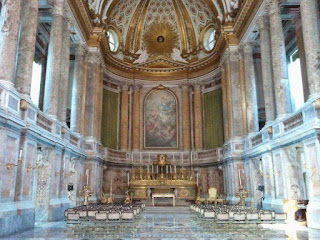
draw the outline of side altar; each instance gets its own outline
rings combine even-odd
[[[156,194],[174,194],[176,199],[189,200],[195,200],[197,191],[197,182],[194,178],[193,166],[188,167],[173,165],[167,161],[167,156],[162,154],[158,155],[158,162],[151,165],[136,167],[132,167],[131,178],[129,183],[129,187],[131,194],[133,200],[143,200],[152,199],[152,196]]]

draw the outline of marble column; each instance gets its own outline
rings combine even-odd
[[[300,0],[301,19],[303,32],[304,45],[306,57],[307,69],[308,78],[310,95],[309,98],[312,98],[320,93],[320,72],[319,61],[320,37],[319,26],[318,9],[318,5],[317,0]]]
[[[62,42],[62,50],[61,71],[59,89],[58,111],[58,118],[61,122],[66,123],[67,111],[67,106],[69,87],[69,80],[70,58],[70,41],[69,16],[65,15],[63,23]]]
[[[256,82],[254,66],[253,55],[252,43],[246,43],[243,47],[244,61],[245,83],[245,92],[247,121],[247,125],[248,133],[254,133],[259,131],[258,115]]]
[[[85,88],[85,81],[86,75],[84,69],[85,71],[85,60],[86,48],[84,44],[80,44],[76,46],[75,51],[76,49],[75,56],[75,62],[73,79],[72,84],[72,91],[71,110],[71,114],[70,125],[71,131],[75,132],[80,133],[81,129],[81,125],[82,117],[81,113],[83,102],[83,91]]]
[[[44,101],[44,112],[48,114],[57,119],[58,110],[59,88],[61,67],[62,61],[62,34],[63,24],[64,4],[64,0],[55,0],[53,3],[53,20],[50,33],[50,38],[48,50],[48,57],[47,64],[46,79]]]
[[[141,86],[139,85],[134,85],[133,88],[133,103],[132,108],[133,108],[132,127],[132,142],[133,150],[139,150],[140,148],[140,92]]]
[[[124,84],[120,87],[122,87],[121,98],[121,120],[120,145],[120,149],[126,151],[128,148],[128,137],[129,121],[128,123],[129,117],[129,102],[128,85]]]
[[[194,125],[195,144],[195,148],[197,151],[203,149],[203,128],[202,109],[202,105],[201,90],[201,86],[197,84],[194,87],[194,121],[195,127]]]
[[[244,131],[242,102],[241,86],[240,75],[240,69],[239,60],[240,56],[239,54],[238,47],[231,47],[226,50],[227,60],[226,64],[228,100],[229,108],[228,114],[229,122],[229,137],[232,138],[236,137],[240,137],[244,135]]]
[[[228,105],[227,98],[228,100],[227,96],[226,81],[226,74],[224,64],[223,64],[220,66],[221,70],[221,78],[222,92],[222,96],[223,102],[222,100],[223,108],[223,115],[224,133],[224,137],[225,141],[229,140],[229,136],[228,119],[228,108],[227,103]]]
[[[16,89],[21,93],[26,95],[30,95],[32,76],[32,71],[35,52],[36,36],[37,32],[38,20],[38,0],[22,0],[21,18],[20,35],[18,55],[16,74]]]
[[[87,78],[88,80],[86,84],[86,89],[85,108],[85,112],[83,116],[85,120],[84,121],[84,132],[85,136],[91,137],[95,138],[96,130],[96,114],[97,96],[96,98],[97,90],[97,85],[100,77],[101,71],[101,58],[100,54],[99,49],[90,49],[88,55],[88,61]]]
[[[303,90],[305,103],[307,101],[310,93],[309,90],[308,78],[307,69],[306,56],[304,44],[303,31],[301,22],[301,18],[300,14],[296,14],[293,19],[292,21],[295,28],[296,37],[299,55],[302,78]]]
[[[286,57],[285,42],[281,18],[279,0],[271,0],[269,7],[270,7],[269,12],[270,22],[271,42],[272,56],[273,72],[275,92],[276,104],[277,114],[277,118],[282,118],[287,114],[291,112],[290,92],[289,88],[288,75],[287,62]]]
[[[0,25],[0,82],[10,87],[14,87],[14,79],[16,59],[17,51],[19,30],[20,24],[20,16],[21,6],[22,0],[7,0],[2,2],[1,16]]]
[[[191,141],[190,122],[190,110],[189,91],[189,86],[187,85],[183,85],[182,88],[182,116],[183,122],[182,120],[183,138],[183,148],[185,151],[189,151],[191,148]]]
[[[274,120],[276,115],[275,99],[274,86],[273,76],[272,63],[271,40],[270,33],[270,28],[268,16],[263,15],[258,18],[258,25],[260,32],[260,36],[261,46],[260,44],[261,52],[261,60],[262,70],[263,88],[265,101],[265,105],[266,123],[270,122]]]

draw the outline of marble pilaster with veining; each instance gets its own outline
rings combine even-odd
[[[197,85],[194,86],[194,127],[195,149],[198,150],[202,150],[203,148],[203,126],[202,109],[201,90],[201,86],[197,84]]]
[[[182,114],[183,122],[182,120],[183,138],[183,149],[186,150],[190,150],[191,146],[191,142],[190,115],[190,110],[189,91],[189,86],[187,85],[183,85],[182,88]]]
[[[125,83],[123,86],[122,84],[121,101],[121,119],[120,146],[121,150],[127,150],[128,148],[128,141],[129,121],[128,123],[129,115],[129,100],[128,87]]]
[[[140,148],[140,90],[141,86],[139,85],[134,85],[133,88],[133,102],[132,106],[133,110],[132,125],[132,142],[133,150],[139,150]]]

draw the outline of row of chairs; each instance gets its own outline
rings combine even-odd
[[[285,222],[287,219],[287,213],[277,213],[272,211],[264,210],[259,210],[255,208],[239,206],[227,205],[219,206],[209,205],[203,206],[205,205],[190,205],[190,209],[196,213],[200,217],[206,219],[211,219],[219,223],[268,223]]]
[[[65,217],[68,223],[76,223],[82,221],[88,221],[92,222],[93,220],[98,221],[132,221],[139,216],[145,207],[145,204],[135,204],[133,205],[96,205],[82,206],[69,209],[65,211]]]

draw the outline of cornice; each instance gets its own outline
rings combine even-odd
[[[67,0],[69,5],[82,32],[85,37],[85,39],[87,42],[93,29],[93,26],[90,17],[89,13],[89,9],[83,4],[82,0]]]

